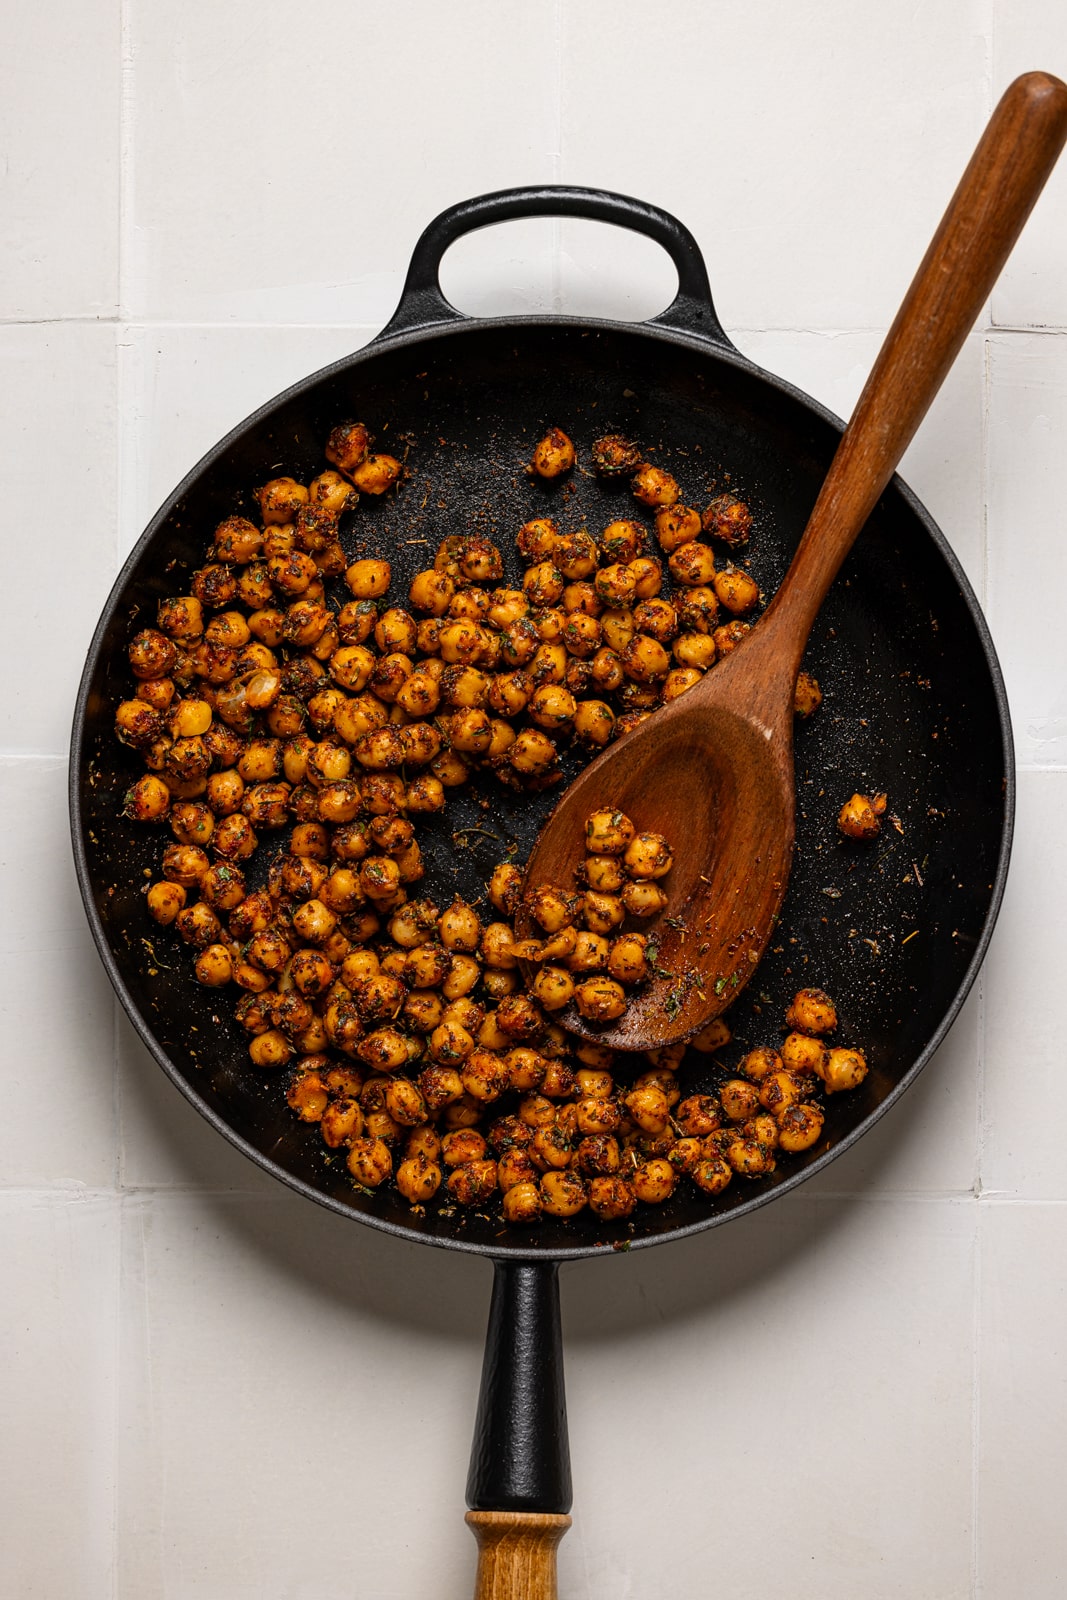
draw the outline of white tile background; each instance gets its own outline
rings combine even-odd
[[[86,641],[121,557],[173,483],[221,433],[286,383],[363,343],[390,313],[414,237],[443,204],[508,183],[567,181],[615,186],[675,209],[703,242],[723,321],[746,353],[846,411],[999,88],[1026,66],[1067,73],[1067,11],[1054,0],[943,0],[942,4],[694,0],[467,0],[467,4],[69,0],[58,8],[10,7],[0,75],[0,427],[5,561],[0,714],[0,990],[6,1111],[0,1128],[0,1592],[14,1600],[377,1600],[470,1592],[473,1548],[460,1517],[488,1281],[484,1264],[388,1243],[281,1192],[224,1144],[171,1090],[116,1013],[82,921],[66,845],[63,750]],[[563,1596],[592,1600],[721,1592],[835,1600],[1052,1600],[1067,1589],[1064,1354],[1067,1167],[1059,1129],[1067,805],[1067,163],[1062,164],[905,466],[984,597],[1012,696],[1021,773],[1017,845],[1005,909],[981,985],[925,1078],[870,1137],[799,1194],[713,1236],[563,1273],[577,1512],[560,1557]],[[671,270],[652,246],[585,225],[545,222],[489,231],[451,253],[445,287],[465,309],[649,315],[671,298]]]

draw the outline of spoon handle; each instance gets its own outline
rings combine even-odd
[[[838,448],[787,575],[760,627],[768,643],[788,659],[792,645],[796,672],[811,625],[840,566],[875,505],[970,331],[1067,139],[1067,85],[1048,73],[1032,72],[1015,79],[999,101],[889,331]]]

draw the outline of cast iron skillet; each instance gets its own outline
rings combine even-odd
[[[160,838],[121,819],[122,795],[137,767],[111,734],[115,703],[125,697],[127,641],[200,560],[218,519],[255,510],[248,491],[278,472],[308,477],[322,468],[325,436],[342,419],[365,419],[384,450],[409,457],[401,498],[363,499],[343,531],[346,548],[389,556],[399,594],[445,534],[484,530],[513,552],[516,527],[539,512],[597,529],[627,511],[628,495],[580,472],[562,490],[531,483],[521,468],[546,425],[561,425],[584,449],[600,432],[625,431],[681,480],[684,500],[702,506],[715,489],[736,489],[757,514],[750,564],[768,596],[782,579],[840,435],[840,421],[787,383],[760,370],[732,346],[715,313],[703,259],[692,235],[671,215],[631,198],[589,189],[553,187],[503,191],[451,207],[419,239],[394,319],[367,348],[300,383],[258,411],[206,455],[156,515],[121,572],[93,638],[76,708],[70,774],[74,854],[86,909],[107,973],[142,1040],[185,1097],[243,1153],[310,1199],[390,1233],[491,1257],[497,1268],[468,1496],[472,1509],[564,1513],[571,1505],[555,1270],[558,1261],[678,1238],[743,1214],[792,1188],[859,1138],[912,1082],[945,1036],[977,973],[999,908],[1008,861],[1014,801],[1009,720],[1001,674],[983,617],[961,568],[932,519],[898,478],[884,495],[824,606],[807,655],[827,700],[797,738],[798,849],[778,936],[731,1017],[736,1038],[717,1065],[694,1053],[683,1068],[687,1090],[714,1086],[747,1047],[780,1039],[783,1004],[803,982],[829,987],[842,1014],[841,1042],[863,1045],[872,1069],[860,1091],[830,1100],[822,1143],[757,1183],[737,1181],[714,1203],[683,1185],[668,1204],[607,1225],[588,1213],[522,1233],[478,1214],[415,1216],[396,1193],[361,1194],[316,1133],[293,1120],[276,1085],[252,1069],[226,1000],[191,983],[187,958],[147,922],[141,896]],[[568,316],[467,319],[444,300],[437,273],[444,251],[466,231],[530,215],[569,215],[627,226],[661,243],[678,269],[678,295],[663,314],[638,326]],[[427,845],[432,890],[478,895],[505,842],[516,840],[523,857],[554,796],[518,805],[495,786],[453,799]],[[850,851],[835,835],[836,809],[855,788],[885,789],[896,818],[873,851]]]

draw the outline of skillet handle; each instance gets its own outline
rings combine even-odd
[[[494,1260],[494,1280],[466,1496],[470,1509],[466,1519],[480,1546],[475,1600],[556,1600],[556,1546],[570,1525],[571,1483],[565,1399],[557,1264],[552,1261]]]
[[[506,189],[457,203],[440,213],[427,227],[416,243],[397,309],[379,338],[388,339],[404,332],[471,320],[447,301],[440,287],[439,268],[446,249],[467,233],[491,225],[531,216],[568,216],[614,224],[646,235],[667,250],[678,272],[678,292],[671,304],[648,324],[697,335],[727,350],[734,350],[716,315],[704,259],[692,233],[670,213],[631,197],[594,188],[550,185]]]

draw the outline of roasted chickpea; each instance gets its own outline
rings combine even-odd
[[[689,1169],[689,1175],[702,1191],[713,1196],[722,1192],[728,1185],[732,1176],[732,1167],[722,1155],[714,1155],[701,1158]]]
[[[669,571],[677,583],[687,587],[698,587],[712,584],[715,576],[714,555],[709,546],[696,542],[690,542],[679,547],[669,559]]]
[[[702,526],[704,531],[732,546],[743,544],[749,539],[752,525],[752,516],[746,504],[731,494],[725,493],[714,498],[706,508],[702,516]]]
[[[572,1171],[551,1170],[545,1173],[540,1182],[539,1189],[543,1211],[556,1217],[568,1218],[578,1214],[588,1202],[586,1186],[579,1175]]]
[[[634,825],[623,812],[605,807],[594,812],[586,819],[585,832],[587,849],[590,855],[618,856],[623,854],[636,832]]]
[[[557,759],[556,747],[546,733],[536,729],[523,729],[507,753],[507,765],[522,778],[540,778],[556,766]]]
[[[455,1168],[449,1176],[447,1182],[448,1190],[455,1200],[465,1206],[484,1205],[497,1189],[497,1163],[491,1159],[483,1159]]]
[[[672,852],[665,838],[658,833],[645,832],[634,835],[626,847],[623,857],[624,867],[630,878],[641,881],[660,879],[669,872],[673,863]]]
[[[606,977],[594,976],[585,980],[575,988],[574,997],[580,1013],[586,1020],[596,1023],[614,1020],[623,1015],[626,1009],[625,992],[620,984]]]
[[[881,818],[886,809],[887,799],[885,794],[870,796],[856,793],[842,807],[837,818],[837,826],[840,833],[847,838],[861,840],[870,840],[878,835],[881,825]]]
[[[787,1026],[803,1034],[819,1037],[836,1029],[838,1020],[834,1003],[823,990],[815,988],[806,988],[798,990],[784,1016]]]
[[[638,468],[632,479],[632,493],[642,504],[654,508],[673,506],[678,501],[680,494],[679,486],[671,474],[645,461]]]
[[[607,969],[611,977],[624,985],[631,985],[645,981],[651,975],[647,957],[647,939],[643,934],[629,933],[616,938],[611,945],[608,958]]]
[[[822,691],[816,679],[806,671],[801,671],[798,676],[794,696],[794,714],[804,720],[813,715],[822,703]]]
[[[608,1221],[620,1220],[631,1214],[636,1203],[636,1194],[631,1183],[618,1176],[596,1176],[590,1180],[588,1194],[589,1207],[601,1220]]]
[[[677,1181],[675,1171],[668,1159],[660,1157],[648,1160],[636,1168],[631,1179],[637,1199],[647,1204],[662,1204],[669,1199]]]
[[[614,610],[628,607],[636,597],[636,584],[634,576],[626,564],[616,563],[599,569],[594,580],[595,593],[603,605]],[[601,619],[601,629],[608,643],[614,648],[620,648],[616,638],[612,631],[611,618]]]
[[[575,447],[570,438],[559,428],[552,427],[539,441],[534,450],[530,465],[531,472],[538,477],[547,480],[553,480],[572,470],[576,459]]]
[[[810,1148],[816,1143],[821,1135],[825,1119],[822,1110],[814,1103],[802,1103],[789,1106],[778,1117],[779,1142],[782,1149],[789,1153],[797,1153]]]
[[[594,470],[598,476],[609,478],[630,475],[641,465],[641,456],[637,446],[620,434],[607,434],[595,440],[590,448]]]
[[[402,474],[402,465],[396,458],[383,454],[368,454],[349,474],[353,484],[358,491],[376,496],[384,494],[398,481]]]
[[[726,567],[715,572],[712,582],[718,599],[723,608],[735,616],[743,616],[755,607],[759,599],[759,586],[750,574],[733,567]]]
[[[828,1094],[856,1088],[864,1079],[868,1070],[865,1057],[861,1051],[844,1048],[836,1048],[826,1051],[820,1074]]]
[[[643,1132],[654,1134],[662,1133],[668,1124],[670,1113],[667,1097],[661,1089],[650,1085],[633,1089],[623,1102],[631,1119]]]
[[[377,1188],[391,1176],[393,1168],[393,1158],[388,1146],[381,1138],[360,1136],[352,1139],[347,1160],[348,1171],[358,1184],[366,1188]]]

